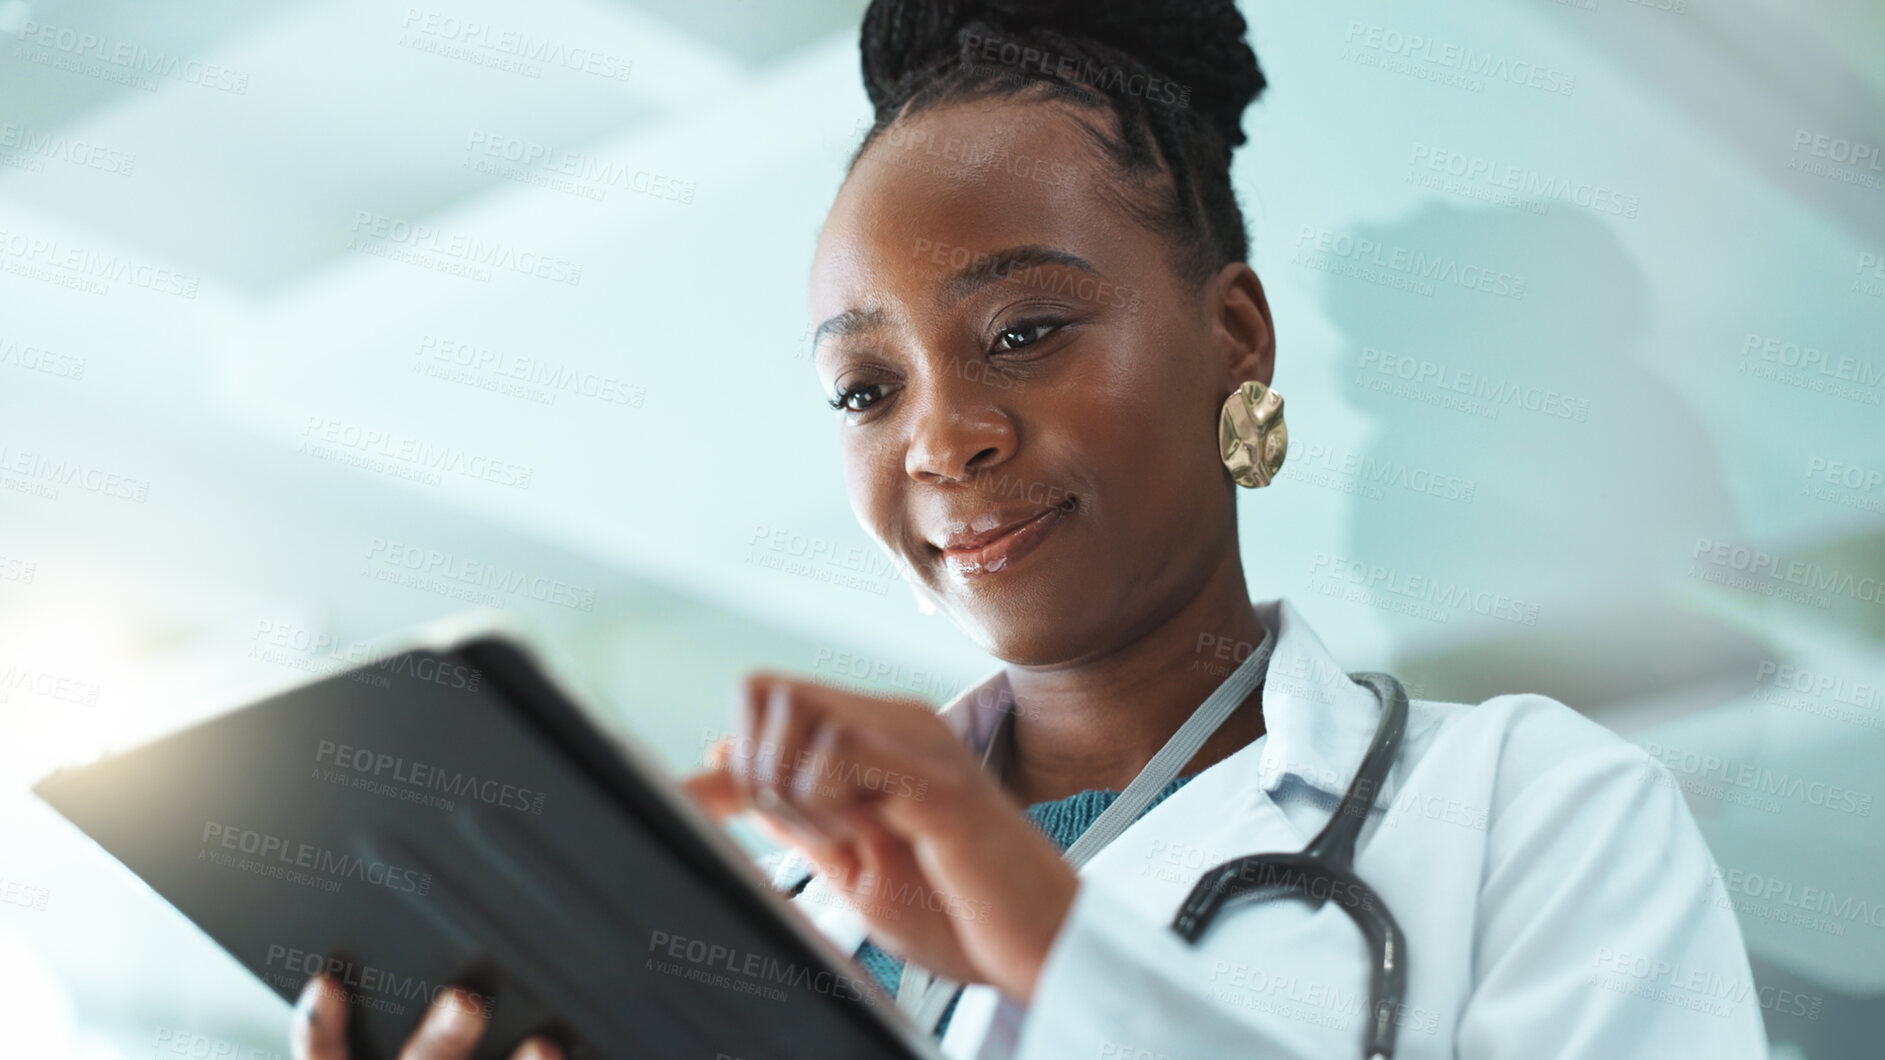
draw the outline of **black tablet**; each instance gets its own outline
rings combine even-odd
[[[453,983],[468,987],[491,1018],[478,1060],[500,1060],[532,1032],[549,1032],[575,1058],[645,1057],[684,1060],[874,1060],[941,1056],[895,1009],[894,999],[773,892],[746,855],[692,804],[657,761],[594,724],[515,635],[484,627],[387,654],[129,751],[47,776],[34,790],[291,1003],[312,973],[330,971],[350,992],[352,1053],[359,1060],[392,1060],[435,996]]]

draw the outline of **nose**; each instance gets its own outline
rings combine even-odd
[[[1005,411],[987,402],[986,388],[970,384],[971,388],[985,391],[981,394],[965,393],[963,388],[933,385],[910,420],[911,432],[906,451],[906,473],[915,480],[931,484],[965,481],[1008,460],[1016,450],[1017,434],[1013,420]]]

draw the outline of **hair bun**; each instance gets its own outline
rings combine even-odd
[[[1242,113],[1267,84],[1246,36],[1248,26],[1233,0],[872,0],[862,22],[862,60],[865,89],[879,113],[904,101],[923,72],[956,61],[963,51],[960,31],[980,21],[996,33],[1014,33],[1022,42],[1090,41],[1127,56],[1180,87],[1186,102],[1230,148],[1246,142],[1241,126]]]

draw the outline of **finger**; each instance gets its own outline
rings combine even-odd
[[[769,814],[755,810],[749,803],[744,791],[729,773],[717,769],[682,778],[680,786],[712,820],[719,822],[749,810],[754,810],[753,820],[774,842],[802,849],[815,859],[832,856],[833,840],[802,823],[796,823],[787,816]],[[779,809],[790,810],[781,803]]]
[[[306,982],[297,1001],[291,1027],[291,1049],[295,1060],[348,1060],[346,1033],[349,1011],[344,992],[333,980],[323,975],[316,975]]]
[[[482,1000],[470,992],[455,987],[442,993],[429,1008],[424,1020],[400,1054],[400,1060],[469,1060],[485,1029],[486,1014]]]
[[[737,705],[733,739],[728,752],[726,767],[750,801],[757,792],[755,760],[768,706],[767,697],[771,685],[758,675],[748,675],[740,684],[736,692]]]
[[[730,757],[730,767],[750,793],[757,797],[764,788],[771,788],[778,794],[780,778],[791,770],[810,727],[817,719],[816,706],[799,693],[790,679],[762,672],[746,675],[742,688],[741,740]]]
[[[821,831],[840,839],[848,839],[852,833],[852,817],[847,811],[859,803],[870,800],[870,795],[851,780],[875,771],[865,770],[855,751],[856,742],[850,739],[848,729],[833,719],[825,719],[810,734],[793,770],[782,789],[787,802]]]
[[[680,786],[710,818],[716,821],[745,811],[750,805],[747,793],[734,776],[725,769],[714,768],[680,779]]]
[[[547,1038],[537,1036],[529,1039],[512,1054],[511,1060],[565,1060],[563,1051]]]
[[[824,832],[820,822],[808,819],[794,804],[791,784],[805,757],[805,743],[822,715],[816,704],[802,696],[792,680],[759,672],[746,677],[745,692],[748,709],[743,719],[750,725],[750,739],[736,752],[730,767],[750,795],[751,805],[763,814],[769,815],[798,831],[814,836]]]

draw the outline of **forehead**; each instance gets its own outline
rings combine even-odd
[[[1144,253],[1151,235],[1124,215],[1109,196],[1115,182],[1105,159],[1075,116],[1089,122],[1109,119],[1062,104],[1003,99],[945,106],[908,118],[883,131],[858,161],[838,195],[820,234],[811,277],[811,306],[815,320],[888,298],[921,296],[926,288],[939,287],[950,270],[932,264],[1024,244],[1037,244],[1071,251],[1108,273],[1110,264]]]

